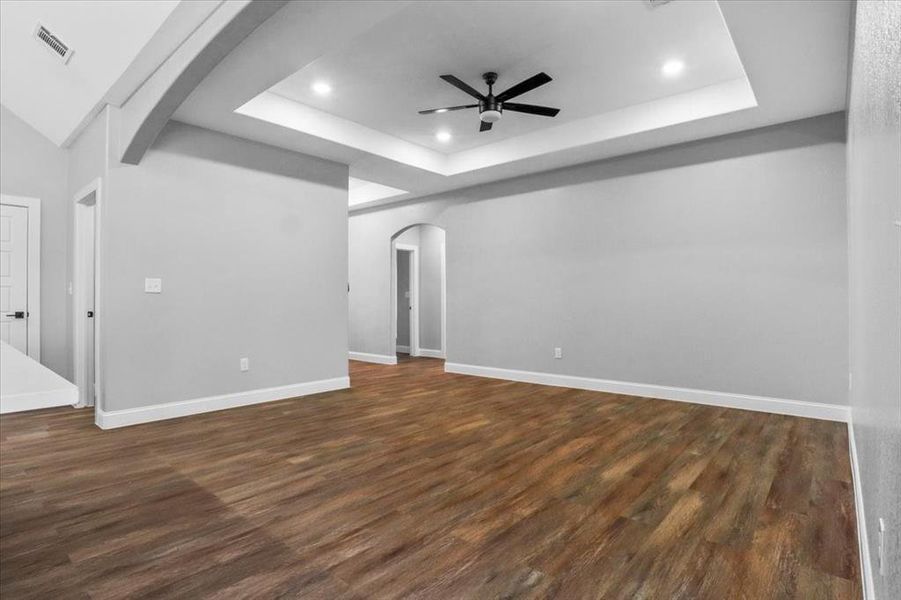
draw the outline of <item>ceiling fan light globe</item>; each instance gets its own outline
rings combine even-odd
[[[488,123],[493,123],[499,121],[502,115],[501,111],[497,110],[485,110],[480,113],[480,117],[481,121]]]

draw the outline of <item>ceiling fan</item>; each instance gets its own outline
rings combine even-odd
[[[433,114],[472,108],[478,108],[480,121],[480,131],[489,131],[494,123],[501,119],[504,110],[550,117],[555,117],[561,109],[535,105],[509,102],[507,101],[549,82],[553,79],[543,72],[529,78],[496,95],[493,92],[493,85],[497,79],[497,73],[493,72],[483,73],[483,78],[488,86],[488,94],[484,95],[453,75],[441,75],[440,78],[454,86],[478,100],[478,104],[473,104],[432,109],[419,111],[419,114]]]

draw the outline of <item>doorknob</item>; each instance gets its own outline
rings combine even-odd
[[[23,319],[27,316],[26,315],[25,311],[16,311],[12,313],[8,313],[4,316],[11,317],[12,317],[16,319]]]

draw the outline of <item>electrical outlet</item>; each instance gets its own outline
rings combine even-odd
[[[554,350],[554,358],[557,359],[562,359],[562,348],[558,347],[557,346]]]
[[[881,577],[885,577],[885,566],[886,562],[885,549],[885,522],[883,518],[879,518],[878,523],[878,572]]]
[[[240,369],[243,373],[249,370],[249,359],[246,357],[244,357],[240,359]]]
[[[154,293],[158,294],[161,293],[161,285],[162,287],[161,279],[157,278],[145,278],[145,284],[144,289],[145,293]]]

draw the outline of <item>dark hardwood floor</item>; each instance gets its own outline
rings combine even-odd
[[[860,598],[858,559],[846,429],[842,424],[672,402],[444,374],[441,361],[415,358],[393,367],[351,363],[353,389],[110,431],[96,429],[90,412],[65,409],[4,416],[0,420],[0,594],[4,598],[410,598]]]

